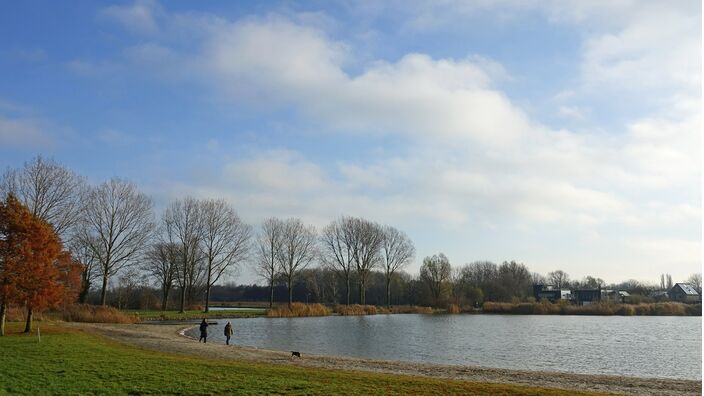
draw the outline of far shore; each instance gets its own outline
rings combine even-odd
[[[591,391],[637,395],[701,395],[702,381],[650,378],[640,378],[598,375],[589,375],[552,372],[528,371],[404,362],[310,355],[303,352],[303,359],[291,359],[290,352],[265,350],[256,348],[233,346],[228,347],[219,343],[202,344],[183,334],[186,329],[193,327],[182,324],[107,324],[67,323],[67,325],[88,330],[123,343],[147,349],[210,358],[272,364],[292,365],[314,368],[374,372],[472,381],[479,382],[509,384],[555,388],[570,390]]]

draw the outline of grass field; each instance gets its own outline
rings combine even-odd
[[[205,314],[202,310],[188,310],[183,313],[179,313],[178,311],[142,310],[124,310],[123,312],[129,315],[134,315],[143,320],[173,320],[190,319],[213,318],[230,318],[253,317],[265,315],[266,311],[265,309],[258,309],[254,310],[243,311],[237,310],[212,310]]]
[[[425,394],[502,395],[573,395],[579,392],[538,388],[369,373],[258,364],[183,356],[144,350],[120,344],[86,332],[65,328],[54,322],[45,322],[41,325],[42,337],[39,343],[37,337],[17,334],[21,330],[19,323],[9,323],[10,335],[0,339],[0,394],[262,394],[355,394]]]

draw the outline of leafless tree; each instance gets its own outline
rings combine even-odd
[[[235,210],[223,200],[214,200],[210,199],[201,202],[202,230],[202,248],[204,260],[206,266],[205,297],[205,312],[209,312],[209,301],[211,288],[223,275],[237,269],[237,266],[245,260],[249,252],[249,244],[252,232],[250,226],[241,221]]]
[[[350,305],[350,279],[351,273],[354,267],[354,252],[355,247],[353,235],[354,235],[353,229],[354,223],[353,219],[348,217],[343,217],[334,221],[324,228],[320,238],[320,257],[325,266],[333,270],[344,278],[346,287],[346,304]]]
[[[304,269],[316,256],[315,246],[316,238],[315,229],[311,226],[307,226],[299,219],[292,218],[284,221],[280,249],[278,250],[277,259],[279,266],[279,272],[286,278],[289,295],[289,307],[291,306],[293,298],[293,280],[300,270]]]
[[[186,298],[192,296],[193,289],[197,285],[202,271],[201,266],[202,261],[200,247],[203,225],[199,201],[193,198],[189,197],[182,200],[174,201],[165,211],[162,217],[162,222],[166,240],[170,243],[177,244],[180,255],[176,272],[176,280],[180,290],[180,312],[185,312]]]
[[[353,247],[352,252],[356,267],[359,283],[359,298],[360,304],[365,305],[366,293],[366,281],[371,270],[378,265],[381,259],[380,253],[383,237],[381,230],[378,224],[372,222],[361,218],[353,218],[349,232],[351,232],[350,238]]]
[[[547,278],[548,282],[552,285],[556,287],[561,289],[567,287],[568,287],[570,281],[567,273],[561,270],[556,270],[548,273]]]
[[[532,284],[535,285],[543,285],[548,283],[548,281],[546,277],[541,274],[537,272],[532,272],[534,273],[531,273]]]
[[[38,156],[30,161],[25,163],[23,168],[7,170],[0,179],[0,193],[4,196],[11,192],[36,216],[49,223],[64,241],[70,239],[72,229],[81,219],[81,214],[86,188],[86,184],[83,177],[49,159]]]
[[[113,179],[89,190],[79,236],[81,243],[88,247],[99,264],[99,271],[102,278],[101,305],[105,305],[108,282],[110,278],[124,268],[133,264],[143,252],[154,227],[151,199],[144,194],[138,191],[134,184],[120,179]]]
[[[382,263],[386,280],[386,298],[387,306],[391,306],[391,279],[395,272],[404,268],[411,263],[415,255],[415,247],[409,237],[403,232],[391,226],[385,226],[381,228],[382,238],[381,249]]]
[[[440,253],[439,255],[434,255],[431,257],[426,257],[423,261],[420,271],[420,279],[427,284],[430,289],[436,306],[438,305],[448,280],[450,280],[451,274],[451,266],[449,260],[444,254]]]
[[[696,273],[692,275],[687,279],[687,283],[691,284],[695,289],[698,293],[702,294],[702,274],[700,273]]]
[[[276,276],[278,272],[278,263],[277,259],[282,243],[284,227],[284,222],[276,218],[271,218],[264,221],[258,234],[256,245],[256,271],[260,277],[266,280],[270,289],[270,296],[269,307],[273,307],[274,293],[274,284]]]
[[[81,281],[81,288],[79,293],[78,300],[81,303],[85,303],[89,291],[93,283],[100,275],[98,258],[93,252],[90,246],[98,243],[83,243],[81,238],[73,238],[69,245],[72,256],[82,264]]]
[[[162,293],[161,307],[162,311],[166,311],[169,294],[174,284],[180,255],[179,247],[176,243],[156,242],[151,247],[147,254],[147,260],[144,268],[149,275],[154,278]]]
[[[672,277],[671,274],[666,274],[667,284],[667,286],[666,284],[668,290],[672,289],[673,285]]]

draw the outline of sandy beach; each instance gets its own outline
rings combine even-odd
[[[548,387],[572,390],[589,390],[601,392],[634,395],[702,395],[701,381],[621,377],[601,375],[588,375],[548,372],[515,370],[405,362],[311,355],[304,352],[301,359],[291,359],[290,352],[265,350],[254,348],[234,346],[226,346],[221,343],[213,343],[203,344],[194,339],[184,335],[183,331],[194,324],[136,324],[132,325],[118,324],[97,324],[73,323],[70,326],[88,330],[129,345],[152,350],[217,359],[228,359],[251,362],[358,371],[368,371],[416,376],[424,376],[472,381]]]

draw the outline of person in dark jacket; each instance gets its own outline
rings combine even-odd
[[[232,326],[230,322],[228,322],[225,327],[224,330],[224,334],[226,338],[226,345],[229,345],[229,341],[231,337],[233,334],[233,330]]]
[[[207,339],[207,331],[208,323],[207,323],[205,318],[204,318],[201,323],[200,326],[200,337],[199,342],[201,341],[204,343],[206,343]]]

